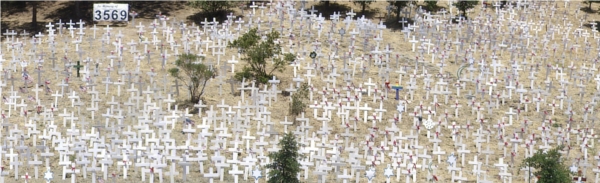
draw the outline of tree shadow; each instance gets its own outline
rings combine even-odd
[[[45,25],[49,23],[47,22],[42,22],[38,21],[37,24],[37,30],[34,31],[33,28],[33,24],[34,23],[30,22],[21,23],[12,27],[15,31],[19,31],[19,33],[22,33],[24,29],[25,30],[31,34],[28,36],[32,36],[40,32],[45,32],[46,30]]]
[[[72,1],[63,3],[61,7],[45,16],[45,18],[50,19],[55,22],[59,20],[68,22],[68,20],[79,21],[79,19],[88,24],[93,24],[93,3],[111,3],[109,2],[96,2],[84,1],[74,2]],[[181,1],[174,2],[168,1],[170,2],[154,1],[147,2],[141,1],[130,1],[129,4],[129,11],[135,11],[139,14],[135,18],[147,18],[151,19],[156,17],[159,12],[163,15],[170,16],[169,12],[175,11],[184,8],[187,2],[179,2]],[[114,24],[121,24],[123,23],[111,22]]]
[[[580,10],[586,13],[597,13],[598,11],[597,10],[593,10],[592,8],[587,7],[584,7],[580,8]]]
[[[443,9],[447,9],[447,8],[443,6],[436,5],[434,6],[422,6],[423,9],[427,11],[432,13],[436,13],[441,10]]]
[[[61,7],[54,11],[49,13],[50,14],[45,15],[44,19],[50,19],[54,22],[58,22],[60,20],[63,22],[69,22],[71,19],[73,22],[77,22],[80,20],[88,25],[92,20],[93,2],[83,1],[79,2],[79,6],[76,2],[67,2],[63,3]]]
[[[400,21],[403,19],[398,20],[394,15],[393,17],[389,17],[385,19],[384,24],[387,26],[385,27],[393,31],[400,31],[405,27],[408,27],[408,25],[414,23],[414,20],[409,18],[406,18],[406,23],[404,23],[404,25],[398,21]]]
[[[372,19],[373,18],[380,13],[380,9],[378,8],[374,8],[372,9],[367,9],[363,12],[361,12],[357,13],[357,17],[362,17],[364,14],[365,18],[370,19]]]
[[[197,102],[195,103],[189,100],[190,99],[186,99],[184,100],[177,100],[171,107],[171,109],[175,109],[175,105],[179,109],[185,110],[186,108],[189,109],[189,113],[192,114],[197,114],[199,113],[199,109],[193,106],[198,103]],[[203,101],[203,104],[206,104],[204,99],[200,99]],[[182,121],[177,121],[180,122]]]
[[[600,21],[594,21],[596,24],[596,30],[599,31],[600,31]],[[588,23],[584,24],[583,25],[583,26],[588,28],[592,29],[592,24]]]
[[[12,29],[9,23],[11,23],[13,22],[1,21],[0,24],[1,29],[0,30],[1,33],[0,34],[2,34],[7,30],[15,30],[13,29]],[[7,36],[2,36],[1,35],[0,40],[4,40],[6,37]]]
[[[2,12],[1,10],[2,16],[10,16],[14,14],[28,11],[27,6],[27,2],[23,1],[2,1],[1,0],[0,5],[2,8]]]
[[[156,17],[159,12],[163,15],[170,16],[170,12],[186,8],[187,4],[187,1],[131,1],[129,9],[131,11],[135,11],[139,14],[135,18],[145,18],[152,19]]]
[[[330,2],[328,6],[327,7],[327,3],[326,3],[323,2],[319,3],[314,6],[314,9],[318,11],[317,14],[319,13],[323,14],[322,15],[325,19],[329,19],[330,17],[331,14],[332,16],[334,12],[348,12],[352,9],[347,5],[341,4],[334,2]]]
[[[7,29],[10,27],[8,23],[9,22],[3,21],[1,22],[0,23],[0,27],[1,27],[0,31]]]
[[[38,33],[39,32],[45,32],[46,29],[43,27],[49,22],[42,22],[38,21],[37,24],[37,31],[33,31],[33,24],[30,22],[25,22],[25,23],[17,21],[2,21],[1,24],[1,28],[3,33],[7,30],[13,30],[17,33],[16,37],[21,37],[21,35],[19,35],[25,31],[29,33],[28,37],[29,36],[33,36],[33,35]],[[5,38],[5,37],[6,36],[2,37]]]
[[[227,10],[223,10],[214,13],[210,13],[200,12],[194,14],[187,17],[186,18],[187,20],[195,23],[198,25],[202,25],[201,22],[203,22],[205,19],[210,22],[211,21],[213,20],[213,17],[217,19],[215,20],[221,23],[227,20],[227,14],[230,12]]]

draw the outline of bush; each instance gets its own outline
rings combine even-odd
[[[246,56],[242,58],[247,64],[242,69],[242,71],[235,74],[235,78],[241,82],[243,78],[255,80],[260,84],[264,84],[267,83],[269,79],[273,78],[273,72],[276,71],[283,72],[287,64],[295,60],[296,56],[290,53],[282,54],[280,45],[274,42],[279,38],[279,33],[275,31],[269,33],[264,36],[260,36],[257,29],[253,28],[229,44],[229,48],[236,48]],[[272,63],[270,67],[267,64],[269,60]]]
[[[205,87],[207,83],[214,75],[216,71],[199,62],[199,60],[205,58],[194,54],[180,54],[175,62],[176,67],[168,70],[171,76],[182,82],[186,86],[189,91],[190,95],[190,102],[195,103],[199,101],[204,92]]]
[[[305,110],[307,106],[304,101],[308,98],[308,92],[309,92],[308,88],[308,84],[304,83],[297,90],[296,92],[291,95],[291,101],[289,105],[289,113],[295,121],[295,117],[300,114]]]
[[[538,179],[538,183],[560,183],[571,182],[570,174],[566,166],[562,164],[561,160],[561,155],[558,151],[563,148],[563,146],[559,146],[546,152],[538,151],[534,156],[524,159],[520,167],[527,167],[527,166],[535,168],[536,170],[534,174]]]

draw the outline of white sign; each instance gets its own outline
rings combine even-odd
[[[128,21],[128,4],[94,4],[93,13],[93,20],[96,21]]]

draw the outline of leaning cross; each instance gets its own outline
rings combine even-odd
[[[85,66],[81,65],[80,66],[80,61],[77,61],[77,64],[74,66],[73,67],[77,69],[77,77],[80,77],[80,69]]]

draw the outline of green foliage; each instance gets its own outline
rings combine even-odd
[[[367,7],[373,2],[375,1],[373,0],[355,0],[353,3],[356,5],[361,6],[361,12],[364,13]]]
[[[394,11],[396,15],[396,19],[400,19],[401,10],[405,7],[411,2],[409,1],[399,1],[389,0],[388,3],[393,6],[395,7],[395,9]]]
[[[215,75],[216,71],[207,67],[206,65],[199,63],[199,60],[205,58],[194,54],[180,54],[175,62],[176,67],[168,70],[171,76],[184,83],[187,87],[190,93],[190,102],[196,103],[200,98],[203,95],[205,87],[209,79]]]
[[[220,1],[202,0],[193,0],[189,2],[189,5],[196,8],[199,8],[204,12],[208,14],[214,14],[220,11],[224,11],[234,6],[233,2],[227,1]]]
[[[305,100],[308,99],[309,86],[305,83],[303,83],[297,90],[296,92],[291,95],[291,101],[289,105],[289,113],[292,117],[294,119],[296,118],[294,117],[298,115],[306,110],[307,104],[305,104]]]
[[[429,10],[430,11],[437,11],[438,6],[437,5],[437,0],[425,0],[425,9]]]
[[[247,62],[242,71],[235,74],[235,78],[241,81],[243,78],[256,80],[260,84],[266,84],[273,76],[273,71],[283,72],[287,63],[289,63],[295,60],[296,56],[290,53],[282,54],[280,45],[274,42],[279,38],[279,33],[275,31],[269,33],[263,36],[259,36],[257,28],[253,28],[243,35],[229,44],[229,48],[238,48],[245,56],[241,59]],[[268,64],[269,59],[271,64]]]
[[[539,151],[531,157],[524,159],[520,167],[527,167],[527,166],[537,169],[534,173],[535,176],[539,177],[538,183],[558,183],[571,182],[571,179],[569,171],[566,166],[561,163],[561,155],[558,151],[563,148],[563,146],[559,146],[546,152]]]
[[[466,14],[466,10],[474,8],[479,2],[478,1],[466,0],[459,0],[456,2],[452,4],[458,8],[462,13],[463,17],[467,18]]]
[[[281,148],[278,152],[270,153],[269,156],[273,162],[265,167],[271,169],[269,172],[269,178],[268,183],[299,183],[297,176],[300,170],[300,165],[297,159],[300,157],[299,150],[299,146],[293,133],[289,132],[283,136],[279,143]]]

